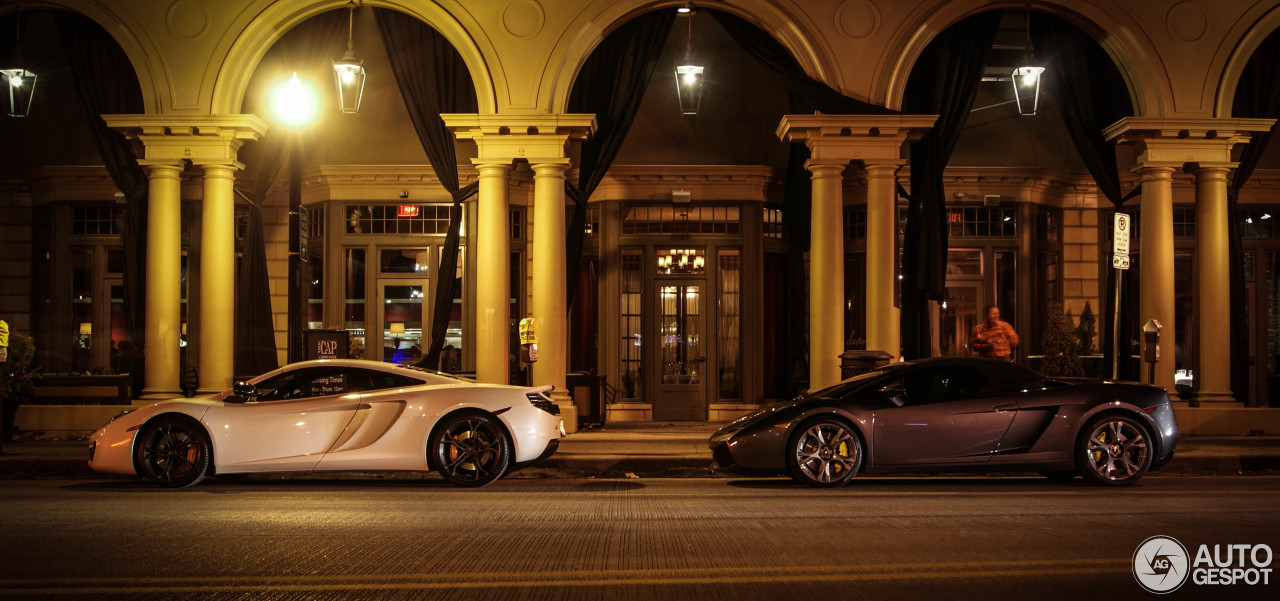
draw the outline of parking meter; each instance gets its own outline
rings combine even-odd
[[[536,319],[529,317],[520,319],[519,326],[520,358],[521,364],[530,364],[536,362],[538,358],[538,353],[536,331]]]
[[[1149,365],[1149,379],[1148,383],[1154,383],[1154,377],[1155,363],[1160,360],[1159,343],[1160,333],[1162,329],[1162,325],[1154,319],[1149,319],[1143,327],[1143,340],[1144,344],[1143,353],[1143,360]]]

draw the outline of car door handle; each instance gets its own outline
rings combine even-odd
[[[1015,403],[1004,403],[995,405],[994,410],[998,412],[1012,411],[1017,409],[1018,405]]]

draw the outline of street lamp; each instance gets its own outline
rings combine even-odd
[[[312,87],[299,79],[295,71],[289,80],[277,86],[273,92],[272,105],[277,119],[289,128],[292,139],[289,154],[289,264],[290,283],[288,287],[288,333],[287,356],[290,363],[301,360],[302,356],[303,284],[304,280],[301,267],[304,257],[303,227],[301,200],[301,157],[300,130],[311,123],[317,115],[318,101]]]
[[[3,81],[8,101],[7,114],[12,117],[24,117],[28,116],[32,102],[37,78],[36,74],[18,65],[13,68],[0,69],[0,77]],[[15,14],[16,28],[14,58],[14,63],[21,64],[20,47],[21,23],[21,12],[20,8]]]
[[[354,1],[349,1],[347,5],[349,12],[349,32],[347,50],[340,61],[333,61],[340,111],[345,114],[354,114],[359,112],[366,75],[362,60],[357,60],[353,48],[353,22],[356,5]]]

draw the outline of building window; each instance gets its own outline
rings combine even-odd
[[[1175,208],[1173,211],[1173,234],[1175,238],[1195,238],[1196,234],[1196,211],[1192,208]]]
[[[1238,210],[1240,233],[1242,238],[1271,238],[1276,237],[1277,231],[1275,224],[1276,219],[1275,215],[1280,215],[1280,211],[1273,208],[1242,208]]]
[[[994,208],[978,207],[970,208],[948,208],[948,224],[950,236],[959,237],[1015,237],[1017,233],[1017,224],[1016,209],[1012,207],[998,207]]]
[[[323,238],[325,234],[325,210],[323,205],[315,205],[307,208],[308,216],[308,238],[315,239]]]
[[[1062,219],[1062,211],[1059,209],[1041,206],[1036,208],[1037,233],[1042,242],[1047,242],[1056,244],[1061,242],[1061,237],[1062,229],[1061,225]],[[1000,219],[1006,219],[1003,215]]]
[[[365,344],[366,316],[365,318],[366,300],[365,259],[366,251],[362,248],[348,248],[345,253],[345,281],[344,288],[345,292],[343,326],[350,334],[350,359],[366,359]]]
[[[72,235],[119,235],[122,229],[121,222],[123,213],[122,208],[113,206],[84,206],[72,208]]]
[[[624,209],[622,223],[622,234],[660,235],[683,234],[724,235],[740,235],[740,207],[711,207],[635,206]]]
[[[741,399],[741,349],[740,328],[741,306],[741,258],[739,249],[718,251],[719,301],[718,347],[719,391],[719,399],[736,400]]]
[[[844,234],[845,240],[861,240],[866,238],[867,232],[867,213],[865,207],[857,206],[844,208]]]
[[[450,205],[411,204],[409,205],[347,205],[345,209],[346,215],[346,233],[351,234],[430,234],[443,235],[448,232]]]
[[[509,210],[510,220],[510,236],[512,240],[523,240],[524,226],[524,213],[522,209],[514,208]]]
[[[586,211],[586,216],[584,226],[584,234],[588,237],[593,237],[599,229],[599,210],[598,206],[589,206]]]
[[[620,350],[622,394],[624,398],[643,398],[643,375],[641,368],[643,354],[642,335],[642,323],[643,250],[634,248],[623,248],[621,252],[621,283],[620,316],[621,346]]]
[[[429,271],[428,260],[428,251],[424,249],[382,249],[379,251],[380,257],[380,272],[388,274],[425,274]]]
[[[763,212],[763,237],[773,239],[783,239],[783,231],[782,210],[775,208],[765,208]]]

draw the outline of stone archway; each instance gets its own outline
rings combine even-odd
[[[1149,40],[1141,36],[1101,35],[1107,32],[1126,31],[1141,32],[1141,27],[1134,21],[1119,22],[1116,16],[1092,5],[1074,3],[1069,7],[1058,2],[1030,2],[1031,10],[1048,14],[1070,22],[1091,36],[1112,58],[1125,81],[1137,115],[1159,115],[1173,108],[1171,84],[1162,74],[1159,55]],[[1028,5],[1022,2],[992,2],[981,0],[934,0],[917,7],[913,16],[907,22],[912,23],[886,47],[884,56],[896,57],[893,62],[881,62],[873,79],[872,100],[891,108],[901,108],[909,74],[926,46],[941,32],[965,18],[979,13],[997,10],[1022,9]]]
[[[597,0],[579,13],[567,29],[567,33],[552,51],[552,56],[564,57],[557,65],[550,65],[539,91],[539,104],[554,113],[564,112],[575,80],[585,61],[609,33],[642,13],[665,9],[672,10],[687,3],[673,0],[642,6],[610,0]],[[697,7],[723,11],[742,18],[771,35],[787,48],[806,73],[838,90],[843,90],[837,58],[820,42],[823,36],[805,19],[798,16],[804,13],[788,2],[767,2],[760,0],[744,0],[733,2],[712,0],[698,3]]]
[[[157,83],[157,74],[163,71],[159,68],[152,69],[152,65],[159,65],[158,54],[154,44],[149,43],[144,34],[140,35],[141,27],[130,23],[107,7],[100,3],[81,0],[50,0],[37,6],[28,6],[25,10],[63,9],[94,21],[114,39],[126,56],[133,67],[141,92],[146,113],[160,112],[162,104],[159,91],[163,87]],[[0,14],[16,12],[17,6],[10,2]]]
[[[273,3],[260,12],[238,35],[223,61],[214,86],[210,113],[216,114],[233,114],[238,113],[256,67],[270,48],[288,31],[302,22],[318,14],[345,6],[346,0],[311,0],[307,2]],[[472,77],[476,89],[480,114],[496,112],[496,84],[487,66],[492,61],[486,60],[486,49],[492,55],[492,48],[482,49],[465,26],[438,4],[417,2],[410,3],[382,0],[365,0],[362,6],[392,9],[408,14],[426,23],[444,36],[461,55]]]
[[[1214,99],[1213,113],[1215,117],[1227,118],[1232,116],[1232,106],[1242,72],[1256,50],[1268,36],[1280,28],[1280,7],[1274,7],[1248,25],[1247,31],[1241,35],[1223,64]]]

